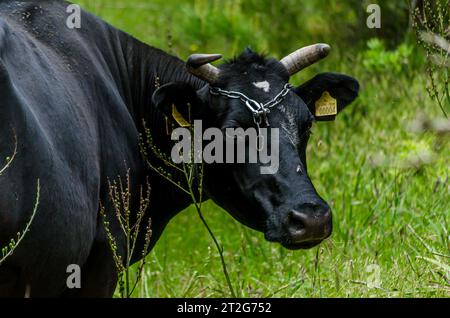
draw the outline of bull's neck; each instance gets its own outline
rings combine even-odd
[[[152,139],[152,145],[170,158],[171,148],[173,144],[170,137],[170,126],[164,115],[158,110],[152,102],[152,96],[159,86],[172,82],[182,82],[190,84],[197,90],[206,84],[187,72],[183,61],[158,49],[149,46],[130,37],[126,41],[126,49],[127,55],[126,60],[128,77],[125,81],[130,93],[127,102],[127,106],[139,132],[145,137],[143,122],[145,122],[145,127],[149,129]],[[150,178],[150,184],[152,188],[151,205],[151,214],[156,218],[161,219],[162,224],[166,222],[177,213],[191,204],[192,200],[190,196],[183,192],[170,182],[156,173],[151,168],[145,172]],[[171,179],[176,183],[184,181],[184,175],[165,165],[147,146],[148,160],[154,168],[161,168],[171,173]]]
[[[193,88],[199,89],[206,84],[186,71],[185,64],[182,60],[159,49],[152,47],[133,38],[129,37],[126,44],[128,76],[127,83],[130,88],[131,95],[128,101],[128,107],[136,123],[139,127],[143,119],[148,120],[151,126],[165,126],[165,118],[155,107],[152,103],[151,99],[154,92],[162,85],[172,82],[182,82],[190,84]]]

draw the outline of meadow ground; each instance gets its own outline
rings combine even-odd
[[[332,237],[324,243],[310,250],[293,252],[265,241],[263,235],[242,226],[211,201],[204,205],[204,215],[223,248],[232,283],[239,297],[450,297],[450,184],[448,180],[450,151],[448,142],[430,133],[416,133],[410,126],[421,113],[430,118],[443,117],[441,110],[428,96],[425,88],[428,80],[413,40],[403,46],[402,58],[395,67],[381,62],[381,67],[371,67],[376,43],[359,49],[348,48],[335,37],[326,38],[327,33],[320,15],[310,16],[304,22],[318,34],[325,35],[316,39],[283,25],[279,20],[283,8],[271,8],[273,15],[258,12],[249,16],[244,1],[221,1],[131,0],[125,1],[79,0],[83,7],[149,44],[164,49],[184,58],[193,52],[222,53],[229,58],[243,50],[246,44],[278,57],[300,46],[320,41],[329,42],[334,50],[328,59],[295,76],[291,82],[297,84],[322,71],[342,72],[356,77],[361,82],[361,95],[334,123],[316,123],[308,148],[309,174],[318,191],[332,206],[334,231]],[[230,297],[217,252],[193,207],[180,213],[168,226],[156,247],[149,255],[143,279],[133,296],[140,297]],[[279,43],[270,28],[283,34]],[[342,19],[352,18],[341,14]]]

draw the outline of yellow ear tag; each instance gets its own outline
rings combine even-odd
[[[175,105],[172,104],[172,116],[175,121],[182,127],[189,127],[191,126],[189,122],[187,122],[185,118],[180,114],[175,106]]]
[[[316,101],[315,106],[315,116],[320,117],[337,115],[337,100],[330,95],[328,91],[325,91],[322,95],[319,100]]]

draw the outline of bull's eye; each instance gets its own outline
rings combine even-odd
[[[236,129],[241,127],[241,125],[235,120],[229,120],[225,122],[222,126],[222,130],[224,130],[228,128]]]

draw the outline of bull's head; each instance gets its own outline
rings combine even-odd
[[[306,150],[312,124],[316,121],[331,120],[358,96],[359,84],[355,79],[344,75],[332,73],[322,73],[297,88],[289,89],[269,112],[261,115],[266,117],[261,122],[263,126],[267,120],[271,128],[279,128],[279,139],[275,141],[279,150],[279,167],[273,174],[261,174],[261,163],[222,164],[218,163],[206,164],[205,189],[207,195],[242,223],[254,229],[264,232],[266,240],[277,242],[290,249],[309,248],[316,245],[329,236],[332,230],[332,214],[329,206],[317,193],[307,173]],[[170,117],[173,103],[181,111],[192,104],[191,118],[203,120],[203,128],[214,127],[224,130],[230,127],[255,128],[255,115],[245,103],[249,100],[257,101],[262,104],[275,98],[287,87],[289,77],[326,56],[331,48],[325,44],[317,44],[296,51],[280,61],[259,55],[248,49],[235,59],[224,64],[217,68],[209,63],[220,58],[220,55],[197,54],[190,57],[187,63],[187,70],[209,84],[197,91],[186,83],[172,83],[164,85],[155,92],[153,100],[156,105]],[[244,98],[229,98],[229,92],[239,92]],[[268,148],[272,148],[276,145],[268,144]]]

